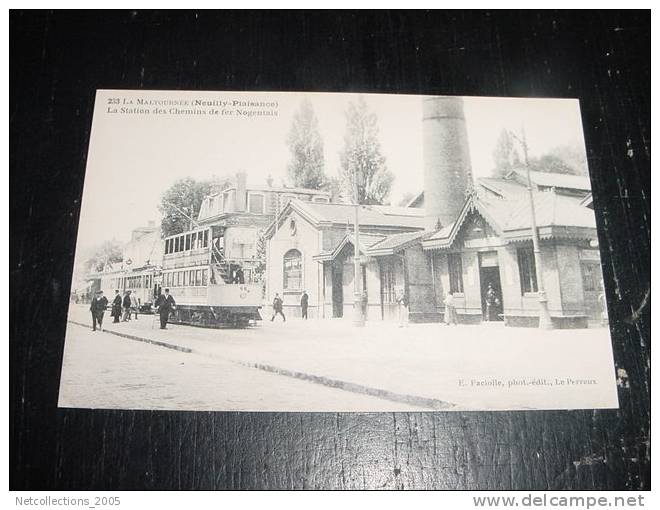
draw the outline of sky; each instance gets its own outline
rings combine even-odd
[[[92,128],[78,236],[78,250],[84,250],[108,239],[128,242],[132,228],[145,225],[150,220],[160,222],[159,204],[161,194],[178,178],[206,179],[214,175],[227,176],[242,170],[247,172],[248,184],[264,185],[269,174],[279,186],[285,179],[290,155],[286,140],[293,116],[304,97],[310,99],[317,117],[324,146],[326,174],[337,175],[346,121],[345,114],[349,101],[357,99],[357,94],[299,93],[245,93],[158,91],[98,91]],[[557,146],[571,144],[585,147],[578,101],[569,99],[537,99],[464,97],[464,109],[474,177],[488,176],[493,168],[492,153],[502,128],[519,132],[524,125],[531,156],[540,155]],[[364,94],[367,104],[378,117],[381,149],[389,169],[395,177],[390,198],[395,205],[408,193],[417,193],[423,189],[422,124],[421,96],[403,95]],[[276,103],[277,117],[238,117],[234,115],[154,114],[153,109],[157,107],[167,111],[172,105],[151,105],[149,113],[134,113],[138,99],[164,102],[194,100],[206,101],[206,105],[196,109],[219,112],[232,108],[212,105],[222,101],[250,101]],[[194,106],[181,106],[180,109],[189,110]]]

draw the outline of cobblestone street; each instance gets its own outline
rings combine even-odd
[[[187,353],[126,339],[73,324],[67,337],[59,405],[63,407],[200,410],[250,410],[289,409],[293,411],[324,410],[330,408],[340,410],[357,410],[375,406],[385,410],[414,408],[363,395],[326,387],[270,373],[193,353]]]
[[[363,329],[355,329],[349,321],[331,319],[281,322],[261,321],[257,327],[239,330],[214,330],[175,325],[162,332],[151,315],[141,315],[139,320],[113,325],[106,315],[106,330],[194,351],[189,354],[91,329],[69,322],[60,397],[61,406],[161,409],[176,409],[330,411],[347,410],[502,409],[609,407],[617,403],[608,328],[544,331],[521,328],[505,328],[500,324],[449,327],[438,324],[422,324],[401,328],[390,322],[371,322]],[[89,313],[84,306],[72,306],[68,320],[88,325]]]

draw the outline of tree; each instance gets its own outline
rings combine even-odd
[[[322,189],[330,194],[330,202],[339,202],[343,201],[342,192],[342,185],[341,181],[338,177],[332,176],[328,177]]]
[[[158,208],[162,215],[161,228],[164,237],[181,233],[190,229],[192,225],[189,218],[196,219],[199,213],[201,205],[203,200],[210,192],[214,183],[210,180],[200,181],[199,182],[189,177],[178,180],[164,192],[161,198],[161,202]]]
[[[553,148],[546,153],[538,157],[529,157],[530,171],[576,175],[587,175],[587,165],[585,152],[576,145],[565,145]],[[493,154],[495,166],[492,173],[496,177],[505,177],[511,170],[524,168],[524,161],[520,156],[514,134],[504,128],[500,133]]]
[[[89,250],[87,257],[86,257],[83,265],[85,273],[92,272],[100,272],[115,263],[123,261],[123,245],[114,239],[113,240],[105,241]]]
[[[579,175],[579,171],[568,164],[559,157],[553,154],[545,154],[538,158],[530,158],[530,170],[540,172],[574,175]]]
[[[344,147],[340,154],[340,175],[347,197],[354,197],[355,180],[357,177],[357,201],[361,204],[383,204],[389,195],[394,176],[387,168],[385,158],[381,153],[378,135],[378,123],[376,114],[369,111],[365,100],[361,95],[356,102],[350,102],[346,114],[346,132],[344,138]]]
[[[506,129],[502,129],[498,138],[493,154],[493,159],[496,167],[492,170],[495,177],[503,177],[508,174],[511,170],[521,165],[520,157],[515,146],[515,140],[511,133]]]
[[[588,176],[588,167],[586,153],[583,146],[577,143],[573,143],[559,146],[557,146],[548,151],[548,155],[550,155],[558,158],[569,167],[573,169],[576,175]]]
[[[304,99],[295,115],[286,140],[291,153],[291,160],[288,166],[288,176],[292,186],[313,189],[322,189],[326,182],[326,177],[324,173],[324,164],[323,143],[318,126],[318,122],[311,103],[308,99]]]

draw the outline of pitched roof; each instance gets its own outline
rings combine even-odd
[[[591,191],[591,186],[590,179],[585,176],[547,172],[529,171],[532,182],[538,186],[573,189],[583,191]],[[527,180],[526,171],[522,169],[516,169],[511,172],[516,174],[525,181]]]
[[[424,248],[446,248],[450,247],[470,211],[475,210],[479,212],[496,232],[507,241],[526,240],[531,239],[531,210],[528,197],[523,195],[511,200],[488,198],[481,195],[474,195],[468,198],[456,222],[443,228],[423,240]],[[592,210],[581,205],[579,198],[562,196],[550,191],[538,192],[534,193],[534,206],[538,231],[541,238],[563,237],[574,238],[593,238],[596,234],[595,216]]]
[[[397,208],[386,206],[371,206],[361,205],[359,211],[359,220],[361,225],[380,226],[392,226],[412,228],[424,228],[424,212],[417,208],[416,213],[407,211],[401,211],[405,208]],[[335,223],[352,223],[354,218],[355,208],[354,204],[318,203],[311,203],[296,201],[320,220]]]
[[[429,236],[429,233],[424,231],[414,231],[390,235],[375,243],[368,248],[366,252],[367,254],[372,256],[392,254],[419,240],[425,236]]]
[[[360,227],[380,227],[407,230],[420,230],[424,228],[425,219],[423,210],[389,206],[374,206],[361,205],[359,212]],[[275,221],[280,221],[289,214],[291,210],[295,210],[313,224],[317,226],[321,224],[353,224],[355,215],[355,206],[350,204],[305,202],[297,199],[292,199],[282,211]],[[271,234],[276,222],[273,222],[266,232],[267,236]]]
[[[344,237],[339,240],[331,249],[325,250],[314,256],[313,259],[318,261],[329,260],[334,260],[347,244],[355,245],[353,233],[347,233]],[[360,249],[360,253],[365,254],[368,248],[386,238],[382,235],[368,234],[360,233],[359,237]]]

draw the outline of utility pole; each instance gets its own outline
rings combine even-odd
[[[358,175],[357,166],[354,165],[353,187],[355,210],[354,233],[354,326],[359,327],[364,327],[365,323],[365,319],[363,311],[363,301],[361,289],[360,245],[359,240],[359,208]]]
[[[528,153],[528,147],[524,127],[521,127],[521,139],[515,133],[511,133],[514,138],[522,145],[524,159],[524,163],[526,168],[527,186],[529,197],[531,226],[533,247],[537,285],[537,291],[539,306],[539,329],[553,329],[552,321],[548,309],[547,296],[544,289],[543,270],[540,248],[540,244],[536,219],[534,198]]]

